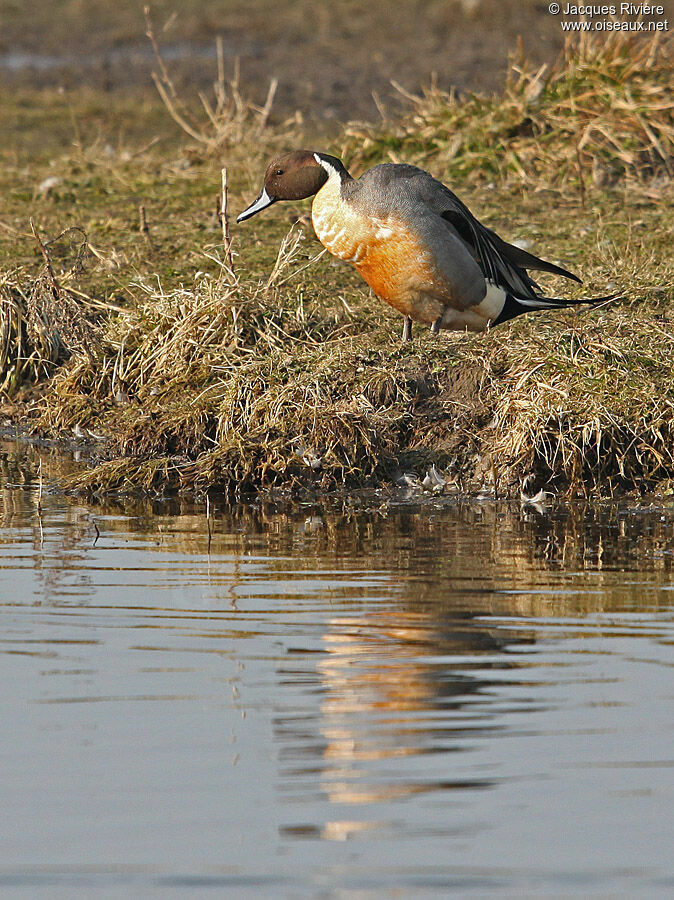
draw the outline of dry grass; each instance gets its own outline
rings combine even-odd
[[[290,232],[269,278],[262,283],[200,275],[193,287],[164,292],[159,286],[139,285],[145,296],[131,315],[115,319],[102,339],[100,357],[91,360],[81,356],[53,379],[54,396],[41,405],[41,424],[54,432],[89,427],[109,434],[115,450],[139,459],[166,456],[143,468],[142,483],[172,474],[184,485],[228,484],[237,490],[275,484],[309,475],[312,482],[329,484],[360,481],[394,462],[398,446],[400,422],[405,419],[410,398],[400,380],[400,368],[385,357],[377,363],[371,356],[367,335],[357,335],[353,323],[335,324],[334,311],[325,306],[309,308],[287,288],[287,280],[298,267],[299,234]],[[128,481],[124,468],[115,461],[94,475],[109,487]],[[96,409],[96,421],[87,416],[81,397],[89,398],[89,410]],[[378,409],[368,395],[387,398]]]
[[[172,118],[182,131],[194,141],[201,152],[209,156],[224,149],[233,147],[255,135],[259,138],[266,129],[278,86],[278,78],[271,78],[264,105],[260,106],[251,103],[242,92],[240,84],[240,70],[237,58],[233,76],[230,80],[226,78],[222,36],[216,37],[217,72],[210,97],[202,91],[198,91],[199,107],[198,113],[182,98],[166,64],[151,20],[149,7],[145,7],[146,34],[152,45],[158,70],[152,72],[152,79],[163,103]]]
[[[25,270],[19,269],[5,273],[0,280],[0,393],[11,399],[21,388],[50,377],[58,367],[74,353],[83,355],[90,359],[96,340],[94,321],[99,311],[110,312],[110,306],[83,295],[73,285],[82,269],[83,261],[88,251],[87,237],[79,228],[67,229],[45,244],[31,222],[36,241],[43,256],[44,264],[36,276],[30,276]],[[57,277],[52,261],[53,255],[60,255],[65,262],[65,266]]]
[[[492,456],[524,469],[531,469],[547,479],[562,476],[563,481],[584,492],[615,493],[637,484],[646,490],[674,474],[674,386],[670,376],[674,349],[674,337],[667,319],[652,320],[649,325],[631,311],[616,310],[584,318],[582,326],[561,330],[548,326],[536,335],[517,336],[498,352],[493,362],[494,369],[507,372],[498,392],[494,391]]]
[[[533,472],[552,489],[612,494],[636,487],[667,489],[674,472],[674,387],[671,380],[673,339],[662,291],[654,301],[592,312],[530,317],[485,336],[447,335],[437,342],[424,333],[409,347],[402,346],[378,306],[366,303],[349,313],[324,297],[307,302],[288,280],[307,265],[306,253],[295,229],[283,243],[269,279],[258,280],[200,275],[191,287],[164,292],[159,285],[139,285],[145,298],[133,311],[112,319],[94,357],[78,355],[50,381],[50,389],[37,405],[41,427],[51,432],[103,433],[109,437],[106,452],[111,458],[75,481],[101,488],[218,487],[236,491],[295,485],[319,490],[391,481],[400,468],[422,475],[431,464],[437,464],[453,487],[518,495],[523,477]],[[638,246],[624,262],[638,283]]]
[[[467,342],[455,335],[434,346],[426,336],[409,352],[392,337],[383,342],[375,327],[357,335],[353,324],[334,325],[327,316],[309,312],[259,288],[243,300],[241,288],[223,287],[208,278],[191,289],[164,294],[150,290],[135,320],[118,321],[104,340],[99,359],[80,356],[52,380],[52,393],[41,402],[41,426],[54,433],[91,431],[108,435],[110,460],[77,480],[107,489],[142,487],[224,488],[236,491],[294,485],[323,489],[391,480],[399,468],[422,474],[434,462],[458,487],[492,490],[494,477],[500,494],[518,494],[523,477],[533,472],[551,487],[611,494],[633,488],[653,489],[674,476],[674,391],[670,373],[674,339],[666,321],[649,325],[630,309],[577,317],[568,325],[552,318]]]
[[[672,41],[658,37],[645,41],[615,31],[602,42],[587,34],[567,41],[561,58],[555,67],[531,68],[523,57],[513,60],[504,92],[492,98],[474,94],[462,97],[432,88],[417,96],[404,93],[411,106],[411,114],[395,120],[384,120],[379,126],[352,126],[346,130],[345,149],[365,162],[382,160],[383,155],[395,160],[433,162],[436,169],[463,181],[511,179],[522,184],[552,188],[604,186],[626,176],[641,179],[655,175],[674,175],[674,70],[671,59]]]

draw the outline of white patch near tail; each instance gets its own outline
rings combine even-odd
[[[506,300],[506,291],[487,279],[487,290],[484,299],[472,309],[488,321],[492,321],[496,320],[503,310]]]
[[[490,324],[498,318],[504,308],[506,300],[506,291],[488,280],[485,296],[481,302],[464,310],[458,310],[451,307],[446,307],[442,317],[441,327],[446,329],[453,330],[479,332],[486,330]]]

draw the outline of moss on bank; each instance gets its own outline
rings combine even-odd
[[[343,134],[344,153],[357,167],[395,157],[421,163],[452,184],[483,220],[510,238],[527,238],[538,252],[578,270],[587,293],[621,289],[629,299],[596,310],[527,316],[484,335],[443,334],[437,341],[417,325],[412,345],[399,344],[399,319],[368,293],[353,271],[325,257],[300,222],[287,234],[289,223],[304,207],[277,208],[234,231],[235,272],[226,269],[215,210],[220,160],[230,168],[230,204],[239,210],[257,187],[267,157],[281,147],[316,141],[290,125],[279,131],[261,130],[255,114],[236,122],[238,141],[228,140],[230,122],[201,146],[181,153],[170,141],[143,148],[109,147],[101,139],[36,160],[8,159],[9,210],[2,223],[3,409],[11,420],[51,436],[71,435],[90,446],[97,464],[78,477],[77,485],[101,489],[212,488],[243,490],[295,485],[318,489],[390,482],[402,470],[422,475],[434,463],[456,488],[518,493],[523,478],[532,472],[553,489],[608,493],[637,489],[665,492],[674,478],[672,346],[673,108],[668,48],[618,39],[570,46],[556,71],[534,73],[519,62],[502,97],[457,99],[434,92],[413,100],[411,117],[375,128],[351,125]],[[53,266],[50,274],[26,220],[33,215],[42,241],[76,225],[87,234],[69,231],[46,249]],[[145,206],[150,233],[139,233],[139,205]]]

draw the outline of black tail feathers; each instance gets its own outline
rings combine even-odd
[[[518,297],[508,291],[503,308],[497,318],[491,323],[492,327],[502,323],[522,314],[536,310],[551,310],[585,306],[590,308],[594,308],[615,300],[624,299],[620,294],[613,294],[601,297],[591,298],[568,299],[543,297],[529,298]]]

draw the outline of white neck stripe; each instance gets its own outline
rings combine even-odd
[[[313,153],[314,157],[316,161],[327,173],[330,178],[334,176],[340,177],[338,171],[329,163],[326,160],[322,159],[318,153]]]

